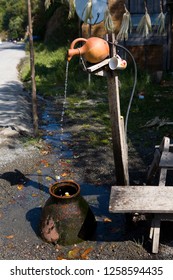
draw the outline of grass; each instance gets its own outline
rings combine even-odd
[[[38,148],[41,148],[42,146],[42,140],[41,136],[37,137],[25,136],[27,137],[23,137],[22,140],[24,146],[26,147],[30,146],[34,146]]]
[[[38,46],[35,49],[35,66],[37,90],[40,93],[47,96],[56,95],[57,89],[62,87],[65,79],[65,63],[64,59],[65,55],[65,49],[61,48],[57,50],[51,51],[46,48],[44,48],[40,45],[36,45]],[[27,87],[31,86],[28,82],[30,81],[30,72],[29,57],[25,62],[22,67],[22,73],[21,78]]]
[[[106,78],[91,75],[91,84],[88,83],[88,74],[82,70],[78,57],[74,57],[69,64],[68,87],[67,95],[68,105],[66,112],[67,117],[75,123],[78,123],[83,126],[82,133],[86,135],[90,141],[96,145],[105,144],[110,144],[111,135],[107,91],[107,82]],[[166,87],[162,85],[153,84],[150,74],[138,69],[138,77],[136,89],[129,115],[128,128],[128,134],[135,138],[136,143],[143,141],[144,146],[150,145],[150,140],[147,135],[149,131],[157,145],[165,135],[173,137],[172,126],[165,126],[158,128],[157,126],[149,128],[142,128],[148,120],[154,119],[157,115],[160,119],[165,118],[173,121],[172,98],[173,86]],[[35,45],[35,64],[36,76],[37,92],[47,97],[54,97],[57,99],[64,96],[64,90],[66,66],[66,59],[67,47],[62,47],[55,49],[51,49],[41,44]],[[120,90],[121,114],[125,117],[134,81],[134,73],[132,65],[128,65],[126,70],[117,72],[121,83]],[[26,86],[30,88],[29,58],[22,65],[21,77]],[[165,78],[166,82],[172,79],[171,75],[167,74]],[[144,92],[144,99],[139,99],[138,93]],[[90,124],[96,125],[97,129],[90,131]],[[98,126],[103,127],[98,134]],[[94,102],[89,102],[91,100]]]

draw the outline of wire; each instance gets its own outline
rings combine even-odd
[[[116,42],[112,43],[117,47],[121,48],[127,52],[130,56],[133,62],[134,66],[134,81],[133,88],[131,94],[131,95],[128,106],[125,119],[125,132],[127,138],[127,130],[129,115],[131,107],[131,106],[133,99],[136,87],[137,81],[137,66],[134,58],[130,51],[125,47],[121,45]]]

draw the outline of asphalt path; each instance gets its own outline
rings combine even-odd
[[[26,91],[24,91],[22,83],[20,81],[17,66],[22,58],[26,57],[25,48],[25,44],[17,44],[6,42],[1,44],[0,45],[0,104],[0,128],[4,128],[10,127],[18,131],[25,131],[29,132],[32,130],[31,119],[31,107],[29,95]]]

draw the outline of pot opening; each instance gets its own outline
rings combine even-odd
[[[57,183],[51,186],[49,190],[51,195],[55,196],[53,197],[64,198],[69,198],[74,197],[78,195],[80,191],[80,189],[78,185],[78,184],[71,182],[59,182],[61,183]]]

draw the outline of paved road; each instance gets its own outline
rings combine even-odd
[[[24,91],[21,83],[18,77],[18,73],[17,66],[22,58],[26,57],[25,56],[24,44],[2,43],[0,46],[0,56],[1,60],[0,67],[0,128],[7,127],[12,127],[19,131],[26,131],[30,132],[32,128],[31,123],[31,110],[29,102],[28,93]]]

